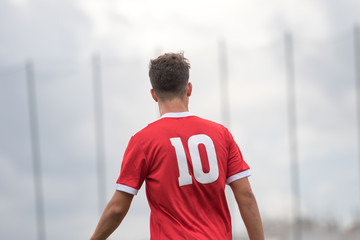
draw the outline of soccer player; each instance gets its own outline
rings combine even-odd
[[[167,53],[150,62],[149,76],[152,86],[151,93],[152,97],[158,104],[161,118],[135,134],[130,140],[124,155],[120,175],[117,181],[116,190],[112,198],[106,207],[91,240],[106,239],[120,224],[128,211],[134,195],[136,195],[145,180],[146,184],[146,194],[151,211],[150,224],[150,230],[151,240],[169,239],[180,240],[184,239],[191,240],[232,240],[232,234],[231,219],[225,195],[225,185],[229,184],[233,192],[250,239],[255,240],[263,240],[264,236],[261,219],[256,201],[248,180],[250,173],[249,167],[243,159],[242,155],[230,132],[221,125],[198,117],[188,112],[189,98],[192,92],[192,85],[189,81],[189,61],[181,54]]]

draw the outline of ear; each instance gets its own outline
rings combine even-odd
[[[192,93],[192,85],[190,81],[187,85],[186,94],[187,97],[190,97]]]
[[[151,89],[150,91],[153,99],[156,101],[154,102],[158,102],[158,98],[154,90],[155,89]]]

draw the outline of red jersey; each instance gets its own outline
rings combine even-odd
[[[130,140],[124,155],[120,175],[117,181],[117,190],[124,191],[131,194],[136,194],[145,180],[146,184],[146,193],[151,211],[150,224],[151,239],[155,240],[166,239],[211,239],[218,240],[223,239],[232,240],[231,220],[225,195],[225,184],[250,175],[249,168],[231,134],[226,128],[219,124],[186,113],[165,113],[162,118],[152,123],[134,135]]]

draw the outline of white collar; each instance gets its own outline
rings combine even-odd
[[[171,117],[169,118],[174,118],[185,117],[192,116],[194,115],[188,112],[169,112],[164,114],[160,117],[162,118]]]

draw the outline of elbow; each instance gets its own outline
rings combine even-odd
[[[111,218],[115,220],[116,218],[116,220],[120,220],[121,221],[123,219],[126,214],[128,210],[129,209],[122,208],[124,207],[116,206],[115,205],[111,207],[110,212]]]
[[[244,200],[250,201],[254,201],[255,200],[255,196],[251,189],[247,189],[249,190],[243,192],[242,195]]]
[[[241,205],[248,208],[253,208],[255,205],[257,208],[257,204],[256,199],[254,193],[250,190],[246,191],[242,193],[241,201]]]

